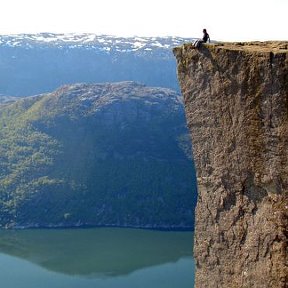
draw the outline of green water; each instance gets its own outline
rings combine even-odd
[[[193,234],[189,232],[170,232],[130,229],[108,228],[97,228],[95,229],[35,230],[13,231],[0,231],[0,275],[1,287],[10,288],[90,288],[165,288],[192,288],[194,284],[194,264],[192,256],[192,244]]]

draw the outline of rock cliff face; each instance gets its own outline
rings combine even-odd
[[[177,59],[178,69],[178,78],[185,101],[187,121],[192,135],[193,151],[197,169],[198,185],[198,200],[196,212],[195,250],[196,266],[196,287],[287,287],[287,266],[288,152],[288,42],[255,42],[251,43],[224,43],[213,45],[204,45],[197,50],[188,44],[175,48],[174,53]]]

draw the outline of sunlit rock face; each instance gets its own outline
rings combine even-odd
[[[288,46],[288,42],[254,42],[250,43],[223,43],[212,45],[204,45],[196,49],[190,43],[174,49],[178,67],[178,77],[185,103],[187,120],[191,132],[194,157],[197,171],[199,194],[196,212],[195,255],[197,265],[196,280],[196,287],[287,287],[287,260],[288,160]]]

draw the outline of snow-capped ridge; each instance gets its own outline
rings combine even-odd
[[[166,50],[192,40],[192,39],[177,37],[141,37],[137,36],[133,37],[123,37],[108,35],[100,35],[89,33],[69,33],[65,34],[43,33],[37,34],[26,34],[4,35],[0,35],[0,46],[17,47],[21,47],[29,49],[40,47],[55,46],[59,48],[69,48],[76,49],[74,48],[97,49],[108,52],[112,51],[125,52],[137,51],[139,50],[150,51],[154,49],[162,49]]]

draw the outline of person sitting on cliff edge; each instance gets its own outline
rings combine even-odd
[[[208,34],[206,29],[203,29],[203,35],[202,39],[197,39],[193,44],[193,46],[197,48],[200,47],[201,44],[203,43],[207,43],[208,40],[210,44],[210,38],[209,34]]]
[[[202,39],[203,43],[206,43],[209,39],[209,44],[210,42],[210,38],[209,34],[208,34],[206,29],[203,29],[203,35]]]

